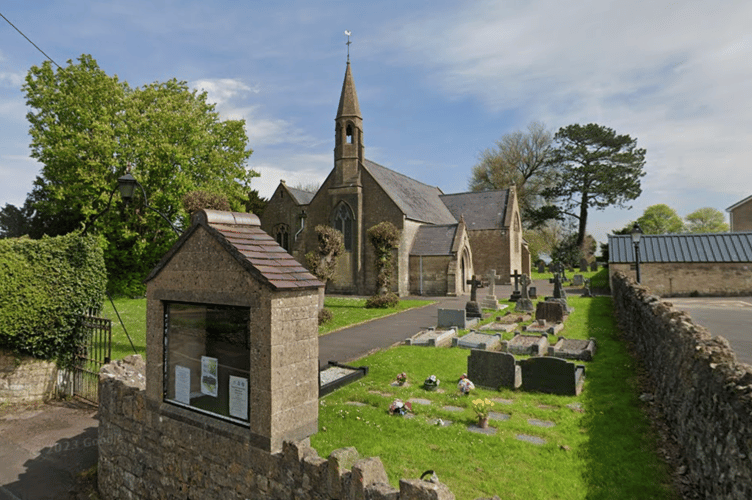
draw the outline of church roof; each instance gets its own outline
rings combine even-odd
[[[451,224],[449,225],[426,225],[420,226],[414,240],[410,255],[422,256],[441,255],[451,255],[456,233],[458,228],[458,224]]]
[[[337,117],[354,116],[362,118],[354,82],[349,61],[348,60],[337,112]]]
[[[497,190],[451,194],[443,194],[439,197],[457,221],[463,216],[468,230],[498,229],[504,227],[509,195],[509,189],[504,190]]]
[[[275,289],[289,289],[314,288],[324,286],[287,252],[270,236],[260,228],[259,217],[250,213],[241,213],[212,210],[200,210],[192,215],[192,226],[185,232],[151,272],[144,282],[150,281],[164,268],[190,237],[200,227],[205,228],[218,242],[221,246],[258,280],[269,285]]]
[[[441,200],[442,191],[437,187],[425,184],[366,159],[364,163],[365,168],[405,215],[408,218],[416,221],[433,224],[455,224],[457,220]]]
[[[298,205],[309,205],[316,193],[310,192],[295,188],[285,186],[290,194]]]

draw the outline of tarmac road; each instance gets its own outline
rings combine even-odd
[[[752,365],[752,297],[739,297],[727,298],[717,297],[683,298],[667,298],[662,300],[671,303],[677,308],[689,313],[694,322],[706,328],[713,336],[722,336],[728,340],[736,354],[738,361]]]

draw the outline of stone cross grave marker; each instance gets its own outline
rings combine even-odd
[[[476,279],[476,275],[472,275],[472,279],[466,281],[466,285],[467,284],[471,285],[471,292],[470,301],[474,302],[477,301],[477,290],[478,286],[482,283],[480,281]]]
[[[526,274],[522,274],[520,281],[521,290],[520,293],[520,297],[517,301],[515,307],[515,311],[524,312],[532,312],[534,309],[533,303],[529,295],[528,290],[528,286],[533,282]]]
[[[499,277],[496,273],[496,269],[491,269],[488,276],[489,285],[488,292],[481,304],[481,308],[489,309],[498,310],[499,306],[497,298],[495,295],[495,291],[496,281]]]
[[[522,296],[519,290],[519,280],[522,275],[515,269],[513,274],[510,276],[514,278],[514,289],[511,296],[509,300],[515,302]]]

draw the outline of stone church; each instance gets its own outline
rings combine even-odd
[[[475,274],[484,278],[493,268],[500,277],[500,283],[509,283],[513,271],[530,273],[530,256],[522,235],[519,208],[514,187],[502,190],[445,194],[437,187],[430,186],[366,159],[362,117],[350,65],[348,60],[335,122],[334,167],[315,194],[289,187],[281,180],[261,217],[261,227],[300,262],[305,262],[305,254],[317,248],[316,225],[330,225],[341,231],[344,237],[345,251],[338,260],[335,279],[327,285],[327,292],[370,296],[376,292],[374,253],[366,230],[383,221],[389,221],[400,230],[400,243],[396,251],[393,291],[401,295],[459,295],[469,292],[468,280]]]

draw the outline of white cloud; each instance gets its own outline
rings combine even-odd
[[[0,71],[0,87],[20,89],[23,84],[25,80],[25,74],[18,72],[6,72]]]

